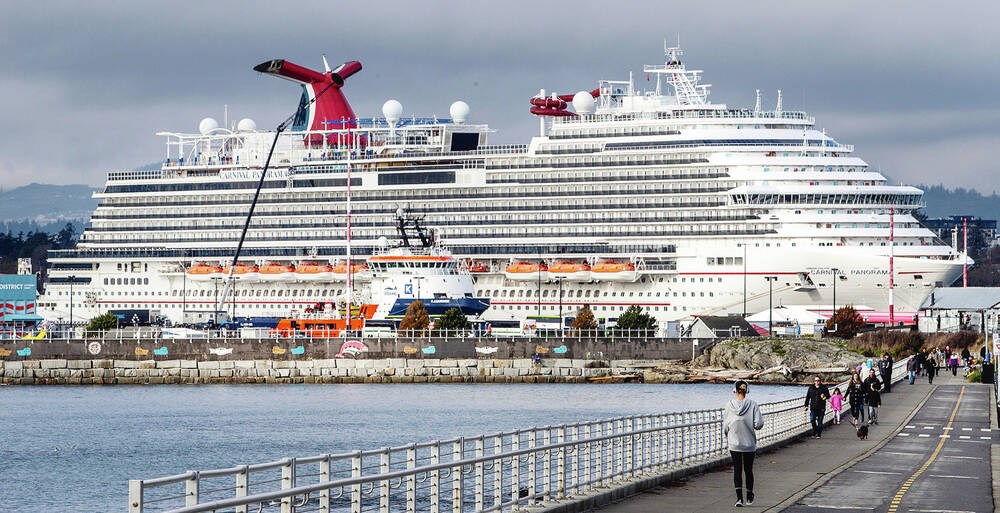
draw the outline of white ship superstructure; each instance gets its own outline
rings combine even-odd
[[[587,304],[598,318],[614,319],[630,305],[639,305],[663,323],[696,315],[755,312],[777,305],[811,305],[822,310],[847,304],[874,311],[888,311],[890,229],[894,230],[895,310],[910,317],[933,287],[951,284],[967,259],[920,225],[911,213],[922,206],[920,189],[892,185],[844,145],[814,127],[814,120],[803,112],[783,111],[780,98],[773,110],[745,109],[711,103],[698,71],[686,70],[678,48],[668,48],[664,65],[644,67],[656,90],[639,92],[632,81],[600,81],[594,92],[561,97],[542,93],[531,100],[532,112],[540,115],[540,133],[526,145],[490,146],[488,126],[467,123],[468,106],[456,101],[449,119],[405,118],[397,101],[386,102],[381,119],[333,119],[318,100],[290,131],[281,132],[246,238],[240,263],[252,279],[239,279],[224,309],[234,316],[286,316],[316,302],[336,301],[351,293],[336,266],[352,269],[378,250],[380,238],[393,234],[399,208],[419,215],[475,277],[476,296],[490,300],[485,319],[516,319],[531,316],[568,316]],[[177,323],[197,312],[212,311],[224,283],[192,273],[193,268],[229,266],[275,132],[258,131],[249,119],[227,130],[206,119],[197,134],[167,133],[167,157],[159,170],[111,172],[91,221],[74,250],[52,252],[52,270],[38,305],[43,316],[68,319],[71,299],[78,322],[113,309],[155,309]],[[347,266],[347,176],[351,176],[351,266]],[[273,60],[256,68],[305,84],[282,73],[291,63]],[[354,281],[354,300],[364,301],[373,294],[359,278]],[[284,271],[262,280],[264,265],[286,266]],[[304,85],[303,104],[317,94]]]

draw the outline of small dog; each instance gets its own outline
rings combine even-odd
[[[861,425],[857,427],[856,434],[859,440],[866,440],[868,436],[869,428],[867,425]]]

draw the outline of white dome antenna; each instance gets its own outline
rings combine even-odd
[[[198,126],[199,131],[201,135],[208,135],[219,128],[219,124],[217,120],[210,117],[206,117],[201,120]]]
[[[237,131],[242,132],[255,132],[257,127],[255,121],[249,118],[243,118],[238,122],[237,127]]]
[[[595,109],[595,102],[591,93],[584,91],[580,91],[573,96],[572,103],[576,113],[582,115],[589,114],[593,114]]]
[[[470,107],[463,101],[456,101],[450,105],[449,113],[454,123],[459,124],[465,123],[470,112]]]
[[[394,99],[388,99],[382,106],[382,112],[387,122],[391,126],[395,126],[398,121],[401,117],[403,113],[403,107],[401,103]]]

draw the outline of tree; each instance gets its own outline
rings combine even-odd
[[[836,310],[831,318],[826,321],[826,328],[828,332],[839,338],[850,339],[859,333],[865,327],[865,322],[859,313],[851,305],[847,305]]]
[[[471,327],[469,321],[459,308],[451,308],[444,313],[435,323],[434,334],[442,334],[446,336],[450,333],[454,335],[456,333],[467,332]]]
[[[634,332],[638,331],[643,333],[647,336],[651,336],[656,331],[657,325],[655,318],[643,312],[642,308],[636,305],[632,305],[618,318],[616,326],[616,331],[623,332]]]
[[[417,300],[411,303],[399,325],[399,331],[401,335],[408,336],[414,336],[422,334],[426,331],[430,323],[430,319],[425,307],[421,301]]]
[[[571,325],[571,333],[577,335],[588,332],[592,333],[597,327],[597,323],[591,310],[589,305],[585,305],[579,309]]]
[[[89,336],[97,336],[98,332],[107,331],[118,327],[118,317],[111,312],[107,312],[91,319],[86,328]]]

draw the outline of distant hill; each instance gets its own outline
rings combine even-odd
[[[970,215],[989,220],[1000,220],[1000,196],[994,194],[986,196],[974,190],[961,188],[947,189],[940,185],[930,186],[918,185],[924,192],[923,199],[926,205],[925,212],[929,218],[942,218],[963,215]]]
[[[96,188],[88,185],[50,185],[33,183],[25,186],[0,191],[0,231],[13,233],[33,231],[42,231],[52,233],[58,232],[67,222],[72,222],[77,228],[77,234],[82,225],[89,221],[91,214],[97,205],[97,200],[91,197]]]

